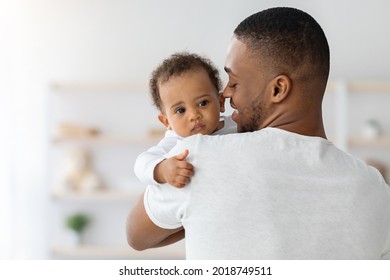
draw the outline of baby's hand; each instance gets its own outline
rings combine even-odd
[[[167,183],[175,187],[180,188],[184,187],[185,185],[189,183],[190,179],[194,173],[192,164],[185,161],[190,151],[186,150],[184,152],[178,155],[164,160],[157,165],[154,170],[154,177],[157,182],[162,183]]]

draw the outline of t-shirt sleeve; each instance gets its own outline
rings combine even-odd
[[[149,185],[144,194],[144,204],[146,212],[153,223],[161,228],[170,229],[178,228],[182,226],[182,220],[186,212],[187,206],[189,202],[189,195],[192,187],[188,185],[183,188],[176,188],[167,184],[162,184],[160,185]],[[168,153],[173,155],[181,153],[186,149],[190,151],[190,156],[186,159],[191,162],[191,151],[193,151],[193,143],[194,137],[190,137],[179,143]]]
[[[386,251],[385,251],[381,258],[381,259],[386,260],[390,260],[390,248]]]
[[[383,253],[381,257],[381,259],[388,260],[390,260],[390,227],[389,229],[388,237],[387,242],[387,244]]]
[[[390,207],[386,208],[389,210],[386,216],[389,222],[388,234],[387,243],[384,251],[381,257],[381,259],[388,260],[390,260],[390,220]],[[390,186],[385,183],[383,179],[383,181],[384,187],[386,191],[386,195],[390,198]]]

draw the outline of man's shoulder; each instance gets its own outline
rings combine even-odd
[[[190,146],[195,150],[199,150],[203,152],[209,153],[213,153],[217,151],[223,150],[227,152],[234,150],[241,150],[245,148],[245,147],[249,148],[253,145],[257,145],[261,137],[259,132],[247,132],[243,133],[235,133],[219,135],[197,135],[189,138],[182,144]]]
[[[219,147],[227,145],[231,146],[239,142],[244,141],[245,135],[248,133],[232,133],[234,134],[214,135],[206,135],[198,134],[187,137],[178,142],[172,150],[170,154],[176,154],[180,153],[186,149],[193,150],[197,150],[200,145],[203,149]]]
[[[166,156],[169,157],[171,157],[179,154],[183,152],[183,151],[187,149],[192,151],[195,145],[198,140],[198,135],[192,135],[194,136],[184,137],[186,138],[181,138],[180,141],[177,141],[176,144],[169,152]]]

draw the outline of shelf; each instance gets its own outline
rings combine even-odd
[[[349,143],[350,146],[353,147],[365,147],[374,148],[376,147],[381,148],[386,147],[390,147],[390,136],[382,136],[375,139],[368,139],[356,137],[350,138]]]
[[[56,82],[51,84],[50,87],[56,92],[85,92],[83,93],[90,92],[94,93],[101,92],[106,92],[131,91],[137,90],[148,91],[148,85],[143,83],[119,82],[78,82],[76,81],[72,82]]]
[[[82,202],[89,201],[93,201],[97,202],[99,201],[103,202],[116,201],[133,201],[141,195],[142,191],[128,192],[130,191],[118,191],[110,190],[108,191],[82,192],[60,191],[54,191],[52,194],[54,198],[59,200],[78,201]]]
[[[344,81],[329,81],[327,85],[326,92],[337,92],[340,88],[345,89],[349,93],[390,93],[390,81],[382,80],[376,80],[378,81],[371,80],[361,81],[363,80],[351,81]]]
[[[61,258],[98,258],[102,259],[113,258],[140,259],[185,259],[185,250],[183,245],[179,243],[180,244],[171,245],[166,247],[151,249],[143,251],[137,251],[127,246],[119,246],[97,245],[90,245],[68,246],[57,246],[52,249],[52,254],[57,257]]]
[[[355,92],[376,93],[390,93],[390,81],[352,81],[348,83],[348,90],[351,92]]]
[[[134,137],[120,136],[99,135],[97,136],[53,136],[53,142],[57,144],[73,144],[96,145],[145,145],[145,144],[149,145],[153,145],[163,138],[163,132],[145,136]]]

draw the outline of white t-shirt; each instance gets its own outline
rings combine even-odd
[[[164,228],[176,228],[181,226],[185,227],[187,259],[371,259],[390,258],[390,189],[378,171],[339,149],[330,142],[322,138],[304,136],[274,128],[265,128],[260,131],[211,137],[198,135],[183,140],[172,150],[172,154],[187,148],[190,152],[189,160],[195,167],[195,173],[190,184],[180,190],[167,185],[149,186],[144,195],[145,208],[152,221],[158,226]]]
[[[157,145],[150,148],[146,151],[142,153],[137,157],[134,168],[134,171],[139,180],[143,183],[147,185],[154,184],[158,184],[154,179],[154,172],[155,166],[163,160],[167,158],[167,154],[177,143],[183,139],[183,137],[179,136],[172,130],[167,130],[164,137]],[[231,116],[221,116],[221,120],[224,124],[223,128],[222,128],[211,135],[221,135],[233,133],[237,133],[237,126],[235,122],[231,119]],[[179,154],[184,151],[182,151],[177,154]]]

